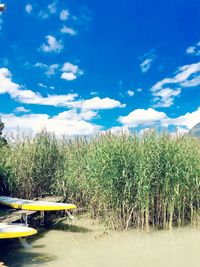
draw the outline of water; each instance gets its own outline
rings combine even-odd
[[[174,229],[172,232],[166,231],[151,230],[149,234],[135,230],[131,230],[124,232],[111,232],[105,234],[103,227],[98,224],[94,223],[85,219],[80,219],[70,225],[65,222],[56,225],[50,230],[44,232],[30,240],[33,247],[31,250],[26,250],[20,247],[18,242],[9,242],[1,241],[0,246],[0,261],[4,261],[7,266],[14,267],[29,267],[38,266],[60,267],[64,266],[71,267],[124,267],[170,267],[196,267],[200,266],[200,231],[196,228],[189,227]]]

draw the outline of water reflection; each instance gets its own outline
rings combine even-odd
[[[5,243],[0,252],[0,261],[4,261],[9,267],[30,267],[35,266],[66,267],[121,267],[123,266],[130,267],[198,267],[200,260],[199,246],[200,242],[200,231],[196,228],[188,227],[174,229],[172,232],[166,231],[151,230],[149,234],[135,230],[131,230],[124,232],[111,232],[107,235],[103,234],[105,229],[100,224],[94,224],[90,221],[80,219],[72,223],[65,221],[61,221],[50,229],[41,233],[35,237],[30,239],[33,247],[30,252],[19,247],[17,242]]]
[[[52,226],[51,230],[55,230],[68,232],[81,233],[85,233],[92,232],[92,230],[87,228],[71,224],[67,224],[64,222],[58,222],[60,223],[53,225],[55,226]]]
[[[31,248],[31,250],[26,250],[20,247],[21,245],[20,243],[14,240],[13,242],[9,241],[5,241],[0,243],[0,261],[4,262],[4,264],[6,264],[1,266],[18,267],[35,265],[39,265],[41,266],[46,263],[56,260],[56,256],[51,254],[37,252],[33,252]],[[44,245],[39,247],[41,248],[40,249],[44,247]]]

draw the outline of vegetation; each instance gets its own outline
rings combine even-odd
[[[0,148],[4,145],[8,144],[7,143],[6,139],[5,138],[4,136],[3,138],[3,134],[4,124],[1,120],[0,118]]]
[[[4,193],[8,193],[8,189],[7,176],[5,170],[2,165],[2,163],[0,160],[0,194]],[[4,123],[3,123],[0,118],[0,151],[3,147],[3,146],[7,145],[7,141],[6,140],[3,136]]]
[[[110,226],[114,228],[142,227],[147,229],[150,225],[162,228],[170,228],[174,225],[182,225],[189,222],[197,222],[200,209],[200,140],[191,136],[173,137],[167,134],[158,135],[153,132],[139,136],[123,134],[119,135],[108,134],[95,137],[89,140],[85,138],[68,139],[64,137],[60,139],[44,131],[33,138],[18,139],[15,143],[2,147],[0,154],[0,167],[4,172],[8,180],[11,195],[16,196],[30,198],[47,193],[62,195],[69,201],[73,201],[80,207],[86,207],[92,216],[102,218]]]

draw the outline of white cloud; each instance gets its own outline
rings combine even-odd
[[[167,118],[166,114],[163,112],[159,112],[151,108],[146,109],[148,110],[142,109],[137,109],[133,111],[126,116],[123,116],[119,117],[118,121],[124,125],[130,127],[137,127],[141,125],[147,125],[145,126],[151,125],[155,123],[158,123]]]
[[[134,94],[134,91],[130,90],[128,90],[127,93],[128,96],[130,97],[134,96],[135,92]]]
[[[139,92],[142,92],[142,88],[139,88],[135,91]]]
[[[45,128],[50,132],[53,132],[57,135],[91,135],[100,131],[103,133],[108,132],[103,130],[103,127],[90,122],[93,118],[97,117],[97,112],[89,110],[83,110],[79,111],[73,109],[63,112],[51,117],[47,114],[26,114],[22,115],[10,114],[0,114],[2,119],[5,124],[5,128],[6,132],[16,132],[19,130],[24,133],[30,134],[30,132],[35,133]],[[128,133],[131,128],[134,127],[142,126],[146,127],[157,124],[164,126],[175,125],[177,130],[176,133],[181,134],[186,133],[195,125],[200,121],[200,106],[196,111],[180,116],[176,118],[168,118],[166,114],[152,109],[142,110],[143,109],[138,109],[132,112],[128,116],[120,117],[119,121],[124,125],[122,126],[113,127],[108,130],[115,134],[124,133]],[[145,128],[139,133],[141,134],[145,132],[150,130],[150,128]]]
[[[133,111],[126,116],[122,116],[118,118],[118,121],[125,126],[132,128],[135,128],[139,126],[143,126],[145,127],[153,125],[154,126],[162,126],[166,127],[171,126],[176,126],[178,132],[182,131],[181,130],[186,132],[198,123],[200,122],[200,107],[195,111],[191,112],[187,112],[187,113],[178,117],[173,118],[167,117],[166,113],[157,111],[155,109],[149,108],[145,110],[146,109],[137,109]]]
[[[55,118],[60,119],[64,120],[64,119],[68,120],[72,119],[73,120],[78,120],[82,119],[88,121],[89,121],[97,116],[97,112],[89,110],[87,111],[83,111],[77,112],[77,110],[75,109],[70,109],[72,110],[65,111],[61,113],[60,113],[56,116],[52,117]]]
[[[141,71],[144,73],[148,72],[148,71],[150,68],[151,64],[153,60],[150,58],[146,59],[140,64]]]
[[[61,69],[61,70],[63,73],[61,74],[61,78],[69,81],[74,80],[79,76],[83,74],[83,71],[79,69],[80,68],[76,65],[74,65],[68,62],[66,62]]]
[[[175,73],[175,76],[171,78],[166,78],[156,83],[151,89],[153,92],[161,89],[165,86],[169,84],[174,84],[183,85],[184,87],[184,83],[187,82],[187,87],[188,87],[193,83],[193,79],[200,75],[200,62],[197,62],[197,63],[186,65],[179,67]],[[188,78],[192,77],[191,78],[191,79]]]
[[[72,64],[68,62],[64,63],[62,68],[60,69],[61,73],[62,71],[61,78],[69,81],[74,80],[78,77],[78,76],[83,75],[83,71],[76,65]],[[48,76],[50,76],[56,74],[56,70],[58,70],[59,66],[59,64],[55,64],[49,65],[38,62],[38,63],[35,64],[35,68],[36,67],[46,70],[45,74]]]
[[[70,28],[64,25],[61,29],[61,31],[60,29],[61,33],[68,34],[72,36],[78,35],[77,34],[77,32],[72,28]]]
[[[24,108],[23,106],[21,106],[17,107],[14,111],[16,113],[28,113],[32,110]]]
[[[122,108],[126,106],[125,104],[122,104],[118,101],[107,97],[105,98],[94,97],[94,98],[86,100],[82,101],[84,102],[80,102],[75,106],[78,106],[84,110],[98,110],[109,109],[118,108],[116,107]]]
[[[65,72],[61,74],[61,78],[69,81],[75,80],[77,78],[75,74],[73,73],[69,73]]]
[[[47,44],[43,43],[40,47],[40,49],[44,52],[51,52],[60,53],[63,49],[64,48],[63,44],[61,40],[57,41],[55,37],[50,35],[48,35],[46,36],[47,42]]]
[[[57,64],[53,64],[51,65],[50,65],[45,73],[46,73],[46,75],[50,76],[55,74],[55,72],[59,67],[59,65]]]
[[[82,110],[81,113],[81,117],[85,120],[90,120],[96,117],[96,118],[99,117],[97,112],[96,112],[92,110]]]
[[[77,94],[56,95],[49,95],[46,97],[42,97],[38,92],[34,93],[33,91],[29,90],[21,90],[21,92],[20,90],[15,98],[14,96],[14,99],[20,102],[28,104],[49,105],[52,106],[54,106],[68,107],[74,104],[73,103],[72,101],[77,97]]]
[[[71,102],[74,101],[77,96],[77,94],[56,95],[49,95],[46,97],[41,96],[41,94],[37,92],[34,92],[30,90],[26,90],[22,88],[19,84],[13,82],[11,78],[12,78],[11,74],[7,68],[0,68],[0,94],[3,94],[8,93],[12,99],[22,103],[31,104],[49,105],[56,106],[72,106]]]
[[[46,105],[57,106],[82,109],[82,112],[88,110],[95,110],[110,109],[120,107],[126,107],[118,101],[107,97],[105,98],[93,97],[95,98],[84,100],[75,100],[79,96],[75,93],[71,93],[64,95],[48,95],[47,97],[43,97],[39,92],[34,92],[30,90],[25,89],[18,84],[12,81],[12,76],[10,72],[7,68],[0,68],[0,94],[4,94],[8,93],[13,100],[23,103],[28,104]]]
[[[188,47],[186,51],[187,54],[195,54],[195,50],[196,50],[194,46],[190,47]]]
[[[33,9],[32,5],[31,4],[27,4],[25,7],[26,12],[29,14],[31,14],[31,13]]]
[[[186,129],[190,129],[195,125],[200,122],[200,106],[196,111],[192,112],[188,112],[185,114],[176,118],[168,118],[163,121],[164,126],[173,125],[181,127],[186,127]]]
[[[123,97],[123,98],[128,96],[129,97],[133,97],[135,94],[136,93],[132,90],[126,90],[128,91],[121,93],[120,91],[119,96]]]
[[[19,87],[21,87],[17,84],[12,82],[11,79],[11,74],[7,68],[0,68],[0,94],[6,94],[4,93],[14,94],[15,91],[19,90]]]
[[[148,72],[153,62],[156,58],[156,55],[154,54],[154,50],[151,50],[151,51],[145,54],[144,53],[143,59],[144,59],[142,63],[140,65],[141,71],[144,73]]]
[[[42,83],[38,83],[38,87],[39,86],[43,88],[47,88],[47,85],[46,85]]]
[[[49,65],[38,62],[38,63],[35,64],[35,68],[36,67],[46,70],[45,74],[48,76],[54,75],[55,74],[57,69],[59,68],[59,64],[55,64]]]
[[[187,80],[183,81],[181,84],[182,87],[194,87],[200,85],[200,73],[198,74],[199,76],[194,77],[194,78]]]
[[[66,72],[68,72],[77,73],[79,69],[77,65],[74,65],[68,62],[64,63],[64,64],[61,70],[61,71]]]
[[[98,95],[98,92],[94,91],[90,92],[90,94],[91,96]]]
[[[67,10],[62,10],[60,13],[60,20],[66,21],[69,17],[69,11]]]
[[[50,14],[52,14],[56,13],[57,9],[56,4],[57,6],[57,1],[52,2],[51,4],[49,4],[47,8],[48,8]]]
[[[45,11],[43,10],[39,12],[39,16],[43,19],[46,19],[50,17],[51,15],[56,14],[57,10],[57,1],[55,1],[53,2],[47,6],[47,9]]]
[[[154,93],[154,101],[158,102],[153,106],[156,107],[169,107],[173,105],[174,101],[174,97],[180,95],[181,91],[181,89],[177,89],[165,88]]]
[[[44,68],[44,69],[48,67],[48,65],[47,64],[43,64],[43,63],[38,62],[33,66],[40,68]]]
[[[196,56],[200,56],[200,41],[193,46],[187,48],[186,53],[189,54]]]
[[[70,110],[59,114],[55,116],[51,117],[46,114],[30,114],[26,115],[18,116],[14,114],[1,114],[2,119],[5,124],[5,131],[9,133],[10,132],[17,132],[20,128],[20,132],[27,134],[33,133],[33,134],[38,132],[45,128],[49,132],[53,132],[57,135],[67,135],[71,136],[78,135],[91,135],[98,132],[102,129],[102,126],[91,123],[85,120],[82,114],[78,114],[75,110]]]
[[[49,18],[50,14],[49,13],[44,11],[40,11],[39,13],[39,17],[43,19],[45,19]]]
[[[200,62],[197,62],[197,63],[186,65],[179,67],[172,78],[165,78],[162,80],[156,83],[151,89],[151,91],[154,97],[154,101],[155,103],[154,107],[168,107],[172,105],[174,101],[174,98],[180,94],[182,88],[191,87],[192,87],[200,85]],[[176,88],[172,88],[172,84],[174,87]]]

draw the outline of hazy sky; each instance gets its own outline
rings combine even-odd
[[[115,131],[126,128],[139,131],[151,127],[161,128],[166,127],[171,131],[185,132],[200,121],[200,1],[190,0],[147,1],[137,0],[116,0],[98,1],[90,0],[76,1],[64,0],[52,1],[44,0],[36,1],[14,0],[5,0],[7,11],[0,14],[0,114],[8,132],[18,129],[22,131],[37,131],[44,127],[58,134],[80,135],[109,130]]]

